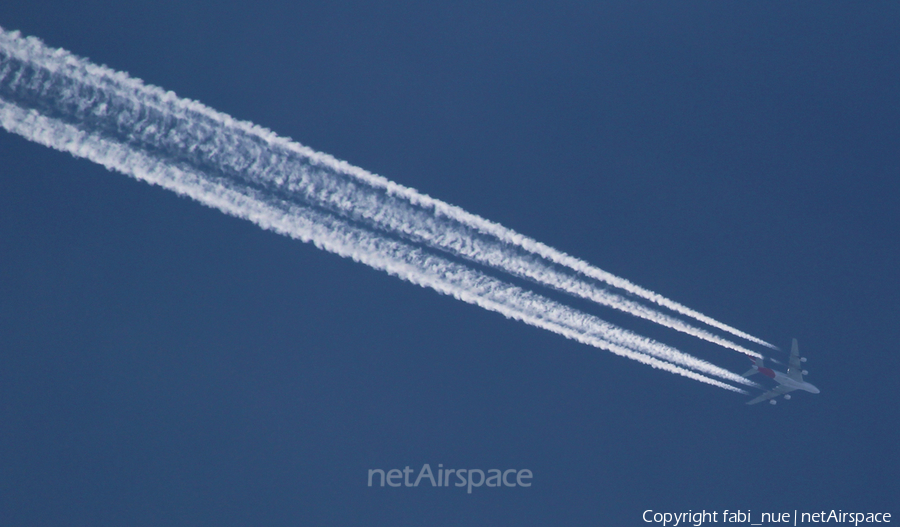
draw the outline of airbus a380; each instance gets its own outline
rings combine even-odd
[[[801,363],[806,362],[806,358],[800,358],[797,339],[793,339],[788,369],[786,373],[778,372],[764,366],[763,359],[752,359],[753,367],[743,375],[748,377],[759,372],[767,377],[774,379],[779,385],[775,388],[751,400],[746,404],[751,405],[767,400],[773,405],[777,402],[775,398],[781,395],[786,399],[790,399],[789,391],[802,390],[812,393],[817,394],[821,391],[808,382],[804,381],[803,376],[809,373],[802,369]]]

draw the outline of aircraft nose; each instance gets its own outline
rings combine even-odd
[[[814,386],[810,385],[810,392],[816,394],[820,393],[820,390]]]

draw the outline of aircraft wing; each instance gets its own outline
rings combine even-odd
[[[774,398],[787,393],[791,392],[795,390],[795,388],[788,387],[785,385],[779,385],[779,386],[761,395],[746,403],[746,404],[751,405]]]
[[[787,374],[790,377],[795,380],[803,381],[802,366],[801,364],[797,339],[793,339]]]

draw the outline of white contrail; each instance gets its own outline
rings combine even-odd
[[[202,155],[204,160],[215,158],[216,165],[260,186],[273,186],[297,199],[380,229],[546,286],[608,306],[752,356],[761,355],[711,333],[609,291],[594,282],[599,281],[763,345],[771,345],[613,275],[485,219],[298,144],[250,123],[239,121],[194,101],[186,100],[118,72],[94,64],[61,50],[48,48],[35,38],[23,39],[0,28],[0,35],[5,53],[46,70],[47,75],[62,71],[69,80],[80,84],[66,102],[83,114],[135,111],[131,118],[143,141],[177,148],[190,142],[193,154]],[[165,122],[165,116],[182,117],[174,122]]]
[[[198,114],[173,114],[134,97],[118,99],[109,76],[86,83],[72,76],[65,64],[76,61],[81,72],[97,67],[60,50],[42,49],[45,55],[58,57],[52,68],[31,64],[25,56],[22,63],[14,65],[4,47],[0,48],[8,57],[0,65],[0,96],[19,101],[2,104],[2,123],[5,128],[40,143],[87,158],[110,168],[172,189],[220,209],[331,250],[417,283],[564,335],[662,368],[660,361],[644,354],[736,382],[751,385],[746,379],[654,341],[626,331],[545,298],[504,283],[476,271],[357,227],[326,210],[315,209],[322,202],[298,203],[296,192],[284,192],[285,183],[264,185],[241,174],[259,170],[247,164],[236,165],[242,158],[221,155],[222,150],[250,150],[257,165],[272,145],[253,141],[253,137],[231,137],[232,145],[217,141],[211,150],[203,138],[223,136],[221,122],[206,123]],[[300,231],[273,227],[274,217],[302,223]],[[724,385],[669,364],[669,371]],[[349,231],[354,242],[335,242],[335,233]],[[22,102],[42,111],[20,107]],[[43,46],[35,39],[28,44]],[[279,158],[279,165],[290,164]]]
[[[331,214],[257,195],[251,188],[240,192],[206,175],[183,169],[122,144],[99,137],[76,127],[0,100],[0,126],[35,142],[91,160],[108,168],[174,191],[232,215],[247,219],[262,227],[314,244],[323,249],[352,259],[419,285],[431,288],[464,301],[567,337],[661,369],[733,391],[746,393],[740,389],[676,365],[680,364],[747,385],[754,385],[740,376],[645,338],[633,334],[558,303],[409,245],[355,226]]]

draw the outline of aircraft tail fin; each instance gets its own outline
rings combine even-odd
[[[749,370],[742,375],[745,377],[749,377],[754,374],[759,373],[759,368],[764,368],[764,360],[761,358],[750,358],[754,366]]]

